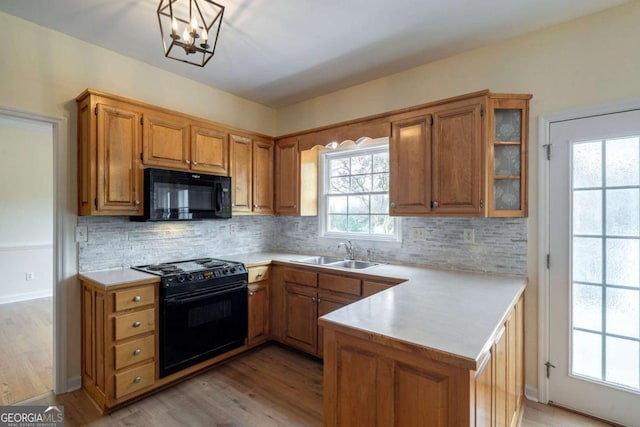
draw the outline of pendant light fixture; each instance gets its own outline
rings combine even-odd
[[[216,46],[225,7],[210,0],[160,0],[157,12],[163,45],[166,57],[202,67],[213,57]]]

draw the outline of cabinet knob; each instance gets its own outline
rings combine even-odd
[[[316,298],[316,302],[319,303],[321,302],[321,299],[320,298]]]
[[[311,297],[311,300],[314,302],[316,302],[316,297]]]
[[[192,163],[193,165],[197,165],[199,163],[197,161],[193,161]]]
[[[138,200],[135,200],[134,204],[136,205],[134,206],[138,206],[142,203]]]
[[[136,383],[136,384],[141,382],[142,378],[139,376],[138,376],[134,378],[133,382]]]
[[[249,294],[249,296],[254,296],[255,294],[255,292],[254,291],[250,291]]]
[[[190,164],[191,164],[190,160],[186,159],[185,162],[185,163],[189,165]]]
[[[434,208],[440,207],[439,206],[439,202],[435,201],[432,201],[431,203],[431,207]]]
[[[140,355],[142,351],[140,350],[142,349],[137,348],[139,349],[134,350],[133,355],[136,356]]]
[[[395,208],[396,207],[396,203],[395,202],[391,202],[390,205],[391,208]]]
[[[297,204],[294,204],[293,207],[295,210],[297,208]]]
[[[133,302],[139,302],[141,301],[141,297],[138,295],[137,295],[133,298]]]
[[[254,204],[254,209],[257,209],[259,207],[258,204]]]
[[[140,327],[141,326],[141,322],[137,321],[133,323],[133,327],[136,328]]]
[[[263,278],[261,277],[263,276],[262,273],[258,273],[256,276],[257,279]]]

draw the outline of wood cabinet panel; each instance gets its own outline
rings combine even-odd
[[[252,179],[253,187],[253,209],[254,213],[271,214],[274,212],[274,145],[272,141],[256,139],[253,143],[253,175]]]
[[[115,316],[114,321],[115,330],[114,335],[116,340],[120,340],[151,331],[155,329],[155,309],[148,309],[146,310],[138,311],[128,314],[123,314]]]
[[[127,395],[146,388],[154,384],[155,380],[155,362],[150,362],[150,363],[137,367],[115,374],[115,390],[114,394],[116,399],[119,399]]]
[[[141,132],[140,127],[141,113],[137,111],[120,106],[113,106],[105,104],[97,104],[97,198],[96,211],[104,213],[142,215],[142,169],[140,165],[141,141]]]
[[[343,347],[338,351],[337,360],[337,395],[338,409],[335,419],[329,421],[324,425],[351,426],[377,426],[376,387],[376,358],[374,354],[354,347]]]
[[[231,165],[231,176],[233,180],[234,191],[232,195],[233,213],[247,212],[251,212],[253,196],[252,192],[253,188],[252,168],[252,142],[250,138],[234,135],[230,135]]]
[[[285,283],[284,292],[285,328],[284,341],[285,343],[310,353],[315,354],[317,347],[317,312],[316,293],[315,289],[304,286],[298,286]]]
[[[367,280],[362,280],[362,296],[365,297],[369,296],[387,289],[393,286],[392,284],[380,282],[371,281]]]
[[[149,286],[139,287],[114,292],[115,310],[119,311],[141,307],[155,304],[154,295],[155,297],[155,288],[154,284]]]
[[[317,314],[318,318],[359,300],[359,296],[348,296],[343,294],[337,295],[329,291],[319,291],[317,301]],[[316,355],[319,357],[323,357],[324,337],[323,327],[318,324],[317,341],[317,348]],[[322,273],[320,278],[325,275]]]
[[[493,376],[493,349],[487,356],[481,367],[475,375],[475,427],[493,427],[493,394],[492,390]]]
[[[220,175],[229,175],[229,149],[228,134],[223,130],[203,125],[191,126],[191,170]]]
[[[150,335],[127,343],[117,344],[114,347],[114,365],[115,369],[121,369],[138,363],[147,360],[154,358],[155,346],[155,339],[154,335]]]
[[[248,283],[251,283],[268,280],[270,276],[270,272],[271,266],[258,266],[256,267],[252,267],[248,268]]]
[[[433,209],[434,213],[470,214],[479,215],[483,212],[480,207],[481,193],[484,189],[484,184],[482,178],[483,128],[481,114],[483,103],[483,99],[473,99],[457,105],[443,107],[434,111],[432,177],[432,189]]]
[[[507,400],[508,396],[507,373],[507,339],[506,328],[503,326],[499,332],[496,340],[494,353],[495,361],[494,394],[495,392],[495,426],[507,426]]]
[[[356,278],[346,277],[331,274],[321,273],[318,277],[318,284],[319,288],[344,293],[360,296],[361,292],[361,280]]]
[[[318,286],[318,273],[313,271],[305,270],[301,270],[290,268],[285,268],[282,273],[284,281],[287,282],[305,286],[316,287]]]
[[[275,165],[276,169],[275,178],[275,212],[280,215],[298,215],[300,211],[299,208],[300,186],[300,158],[298,150],[298,139],[285,139],[277,142],[275,149]]]
[[[390,188],[389,195],[391,215],[418,215],[430,213],[431,195],[431,114],[422,114],[417,116],[403,119],[399,119],[391,121],[391,134],[389,150],[390,160]]]
[[[247,346],[254,346],[267,341],[269,337],[269,287],[266,281],[251,283],[248,287],[248,310],[249,316]]]
[[[394,403],[395,426],[422,426],[427,419],[429,426],[440,426],[445,427],[450,425],[448,414],[450,410],[450,400],[448,394],[451,386],[448,375],[440,375],[400,363],[394,363],[394,378],[395,387],[393,399]]]
[[[145,111],[143,119],[143,164],[164,167],[181,170],[189,170],[188,160],[190,159],[190,124],[188,120],[178,117],[163,114],[158,112],[150,111]]]

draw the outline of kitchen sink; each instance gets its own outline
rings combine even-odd
[[[303,263],[317,265],[324,265],[331,264],[344,261],[343,258],[332,257],[326,256],[315,256],[298,260],[296,261]]]
[[[331,267],[336,267],[352,269],[364,269],[379,265],[379,263],[367,261],[347,260],[342,261],[330,264]]]

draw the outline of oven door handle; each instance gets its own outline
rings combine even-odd
[[[213,296],[222,296],[243,289],[247,288],[246,282],[241,284],[237,284],[220,289],[220,288],[210,291],[203,292],[193,296],[186,295],[173,297],[165,299],[164,304],[168,306],[180,305],[212,297]]]

